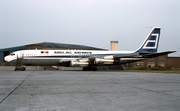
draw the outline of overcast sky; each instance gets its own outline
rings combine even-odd
[[[134,50],[138,48],[142,43],[147,36],[151,29],[150,27],[154,27],[156,26],[161,27],[161,35],[160,40],[159,47],[158,51],[177,50],[178,52],[173,54],[173,56],[180,56],[180,0],[0,0],[0,48],[4,48],[17,46],[35,43],[44,42],[66,43],[71,44],[77,44],[97,47],[99,48],[110,49],[110,41],[113,40],[119,41],[119,50]]]

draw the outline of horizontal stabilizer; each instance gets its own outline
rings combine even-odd
[[[147,57],[148,58],[152,58],[160,56],[165,55],[176,52],[177,51],[164,51],[166,52],[153,53],[140,53],[140,55],[143,55]]]

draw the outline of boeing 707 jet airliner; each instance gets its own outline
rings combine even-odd
[[[103,65],[118,64],[122,64],[142,60],[149,58],[157,57],[163,55],[175,52],[176,51],[171,51],[161,52],[157,53],[158,45],[160,36],[160,32],[161,28],[157,27],[154,27],[145,40],[142,44],[137,50],[133,51],[109,51],[89,50],[24,50],[16,51],[5,57],[5,61],[10,62],[18,62],[18,59],[22,59],[21,61],[23,65],[31,65],[46,66],[55,65],[62,66],[83,67],[84,71],[88,70],[89,71],[91,70],[96,71],[97,69],[98,68],[94,66]],[[21,65],[21,69],[25,71],[25,67]],[[16,67],[15,71],[18,68]]]

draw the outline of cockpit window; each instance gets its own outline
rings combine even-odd
[[[12,56],[13,56],[16,54],[14,53],[9,54]]]

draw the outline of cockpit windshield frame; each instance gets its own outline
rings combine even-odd
[[[16,53],[11,53],[10,56],[14,56],[15,54]]]

